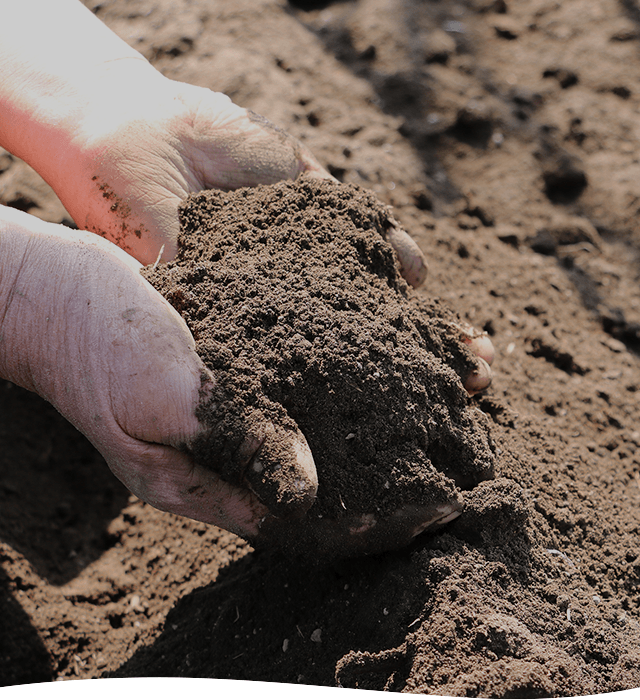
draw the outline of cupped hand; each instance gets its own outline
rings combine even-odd
[[[203,431],[195,413],[201,396],[210,390],[215,380],[196,353],[193,338],[182,318],[139,273],[140,264],[114,245],[90,233],[72,231],[0,205],[0,376],[43,396],[87,437],[105,458],[113,473],[135,494],[157,508],[223,527],[244,537],[254,538],[268,510],[246,487],[221,480],[212,469],[195,464],[188,447]],[[316,495],[317,483],[313,459],[302,435],[291,433],[285,437],[297,457],[287,475],[297,483],[298,501],[310,505]],[[266,439],[255,445],[249,441],[241,445],[240,464],[250,471],[272,437],[265,429]]]
[[[202,88],[166,79],[159,74],[149,75],[143,91],[132,89],[118,103],[96,96],[82,121],[76,141],[81,146],[74,180],[79,184],[68,193],[64,190],[57,192],[79,227],[99,233],[114,242],[144,264],[152,264],[156,259],[171,260],[176,254],[179,225],[177,214],[179,204],[188,194],[211,188],[227,190],[297,178],[302,173],[321,178],[332,178],[304,145],[259,115],[236,105],[225,95]],[[398,225],[388,232],[389,241],[396,251],[401,271],[412,286],[420,286],[426,277],[427,266],[419,247]]]

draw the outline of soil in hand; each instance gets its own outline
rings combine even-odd
[[[214,527],[162,512],[129,495],[90,444],[39,397],[0,381],[0,685],[111,677],[197,677],[347,687],[459,697],[522,698],[584,696],[640,687],[640,287],[638,143],[640,139],[640,28],[636,3],[617,0],[569,0],[565,2],[360,0],[322,4],[268,0],[82,0],[89,8],[168,77],[207,87],[268,118],[304,143],[336,179],[372,190],[414,238],[429,260],[430,274],[424,290],[490,336],[496,350],[492,387],[467,402],[489,416],[497,476],[464,493],[464,512],[450,524],[415,538],[410,547],[357,559],[342,559],[318,568],[269,548],[253,550],[244,540]],[[71,220],[49,188],[22,162],[0,151],[0,201],[55,222]],[[423,324],[445,345],[447,315],[429,302]],[[421,340],[446,365],[465,373],[457,339],[450,354]],[[286,418],[280,396],[271,397],[259,386],[274,416]],[[309,421],[329,418],[308,399]],[[268,287],[282,295],[282,277],[272,272]],[[336,269],[349,269],[344,242]],[[275,371],[257,368],[253,374],[271,382]],[[403,310],[413,294],[397,291]],[[303,415],[295,419],[312,441]],[[328,244],[321,260],[330,269]]]
[[[193,446],[197,461],[218,471],[226,480],[250,485],[275,513],[290,514],[296,507],[276,485],[288,476],[286,441],[299,427],[313,452],[319,478],[319,494],[310,514],[335,520],[346,514],[373,514],[384,519],[409,502],[429,511],[446,502],[460,508],[459,488],[469,488],[492,475],[493,453],[483,414],[471,406],[462,381],[475,366],[474,357],[462,341],[458,319],[439,303],[417,297],[398,274],[393,251],[384,236],[390,225],[388,211],[373,195],[356,186],[304,179],[232,192],[210,191],[190,196],[181,209],[180,253],[175,261],[145,270],[145,276],[182,314],[195,337],[198,352],[218,380],[214,393],[199,407],[201,421],[212,429],[206,439]],[[274,425],[280,440],[266,439],[259,458],[265,468],[257,475],[247,465],[243,445],[248,435],[262,440],[269,428]]]

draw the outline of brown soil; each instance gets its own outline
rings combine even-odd
[[[637,218],[640,184],[637,149],[640,102],[639,8],[633,0],[415,2],[407,0],[359,0],[325,3],[243,0],[219,2],[91,0],[99,16],[168,75],[223,91],[301,138],[339,180],[369,188],[419,242],[431,264],[423,299],[436,298],[466,321],[490,333],[498,351],[492,388],[469,403],[487,415],[496,449],[495,477],[465,493],[464,513],[437,533],[426,533],[402,551],[315,568],[260,550],[214,528],[158,512],[128,495],[90,446],[43,401],[10,385],[0,386],[0,566],[0,677],[5,685],[59,678],[168,675],[248,679],[424,692],[463,696],[533,697],[598,693],[640,686],[640,605],[639,312]],[[58,222],[67,216],[51,194],[23,164],[2,155],[1,200]]]
[[[320,486],[317,498],[306,518],[311,526],[324,518],[370,514],[383,520],[405,505],[424,509],[425,515],[444,504],[462,502],[456,485],[469,489],[494,473],[485,415],[470,405],[462,383],[475,364],[452,314],[412,293],[398,273],[393,251],[384,236],[392,225],[387,212],[372,195],[355,186],[302,178],[298,181],[228,193],[212,191],[192,196],[181,210],[182,229],[176,262],[146,268],[145,277],[182,313],[196,340],[196,349],[216,378],[216,388],[199,409],[200,420],[208,427],[206,438],[192,448],[198,464],[213,465],[225,480],[254,489],[274,514],[289,517],[304,507],[290,483],[296,477],[291,439],[298,428],[307,440],[315,460]],[[247,467],[242,448],[247,433],[263,440],[266,424],[277,428],[259,450],[260,472]],[[303,542],[298,528],[295,547],[317,550],[319,542]]]

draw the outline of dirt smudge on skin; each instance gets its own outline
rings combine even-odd
[[[148,234],[148,229],[142,225],[132,226],[130,220],[132,212],[130,206],[123,201],[108,184],[99,180],[98,176],[93,176],[91,180],[95,183],[104,199],[111,202],[110,209],[120,221],[120,228],[113,228],[108,232],[89,227],[88,229],[111,241],[127,252],[132,253],[132,247],[126,242],[132,233],[136,238],[141,239],[144,234]]]

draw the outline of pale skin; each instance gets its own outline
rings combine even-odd
[[[212,471],[193,462],[186,449],[203,428],[194,415],[200,398],[216,381],[196,354],[193,338],[180,316],[139,274],[140,266],[175,257],[179,203],[191,192],[209,188],[231,189],[306,175],[331,177],[302,144],[219,93],[166,79],[139,54],[110,31],[77,0],[0,0],[0,146],[29,163],[53,188],[81,230],[76,232],[0,205],[0,376],[43,396],[86,435],[101,452],[115,475],[137,496],[161,509],[220,526],[251,540],[259,540],[261,527],[271,516],[256,492],[221,481]],[[416,287],[424,281],[427,266],[416,244],[398,227],[389,236],[405,278]],[[290,435],[298,466],[296,482],[306,509],[313,503],[318,485],[313,458],[302,433]],[[458,506],[444,504],[437,512],[398,514],[398,544],[435,522],[453,518]],[[470,394],[488,386],[493,349],[487,337],[466,330],[463,334],[480,358],[478,371],[466,380]],[[375,536],[376,524],[358,515],[350,529],[336,529],[336,537],[354,539],[354,549],[367,548],[363,531]],[[260,460],[261,442],[253,436],[242,448],[248,465]],[[263,439],[268,440],[274,426],[265,426]]]

